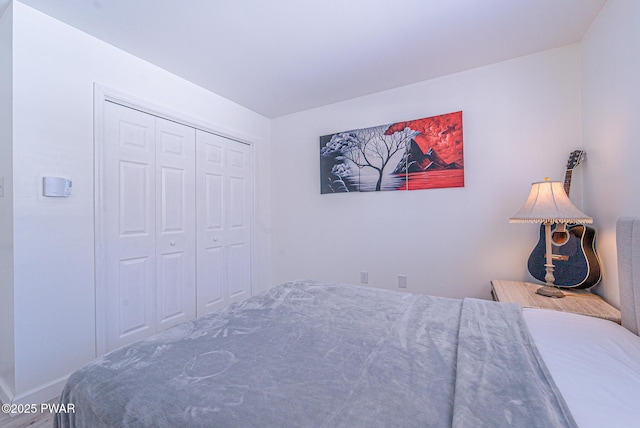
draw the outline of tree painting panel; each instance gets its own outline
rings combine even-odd
[[[320,137],[320,157],[321,193],[335,193],[359,191],[410,190],[464,186],[462,111],[432,117],[337,133]]]

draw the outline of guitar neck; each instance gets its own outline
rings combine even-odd
[[[565,175],[564,184],[563,186],[566,193],[569,198],[573,170],[571,169],[567,169]]]

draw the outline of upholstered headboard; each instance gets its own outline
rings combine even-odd
[[[632,217],[620,217],[617,222],[616,235],[618,264],[622,325],[637,335],[639,334],[640,318],[640,218]]]

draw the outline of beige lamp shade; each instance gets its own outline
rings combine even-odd
[[[531,191],[525,203],[519,211],[510,218],[510,223],[593,223],[593,219],[585,214],[575,207],[568,197],[561,182],[547,181],[532,183]]]

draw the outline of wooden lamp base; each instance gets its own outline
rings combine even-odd
[[[536,290],[536,294],[538,294],[546,297],[557,298],[561,298],[565,296],[564,293],[554,286],[555,277],[553,276],[554,268],[552,254],[551,221],[544,222],[545,229],[546,263],[545,262],[546,273],[545,278],[546,284]]]
[[[539,287],[536,291],[536,295],[537,294],[547,297],[556,298],[560,298],[565,297],[565,295],[562,291],[555,287],[547,285]]]

